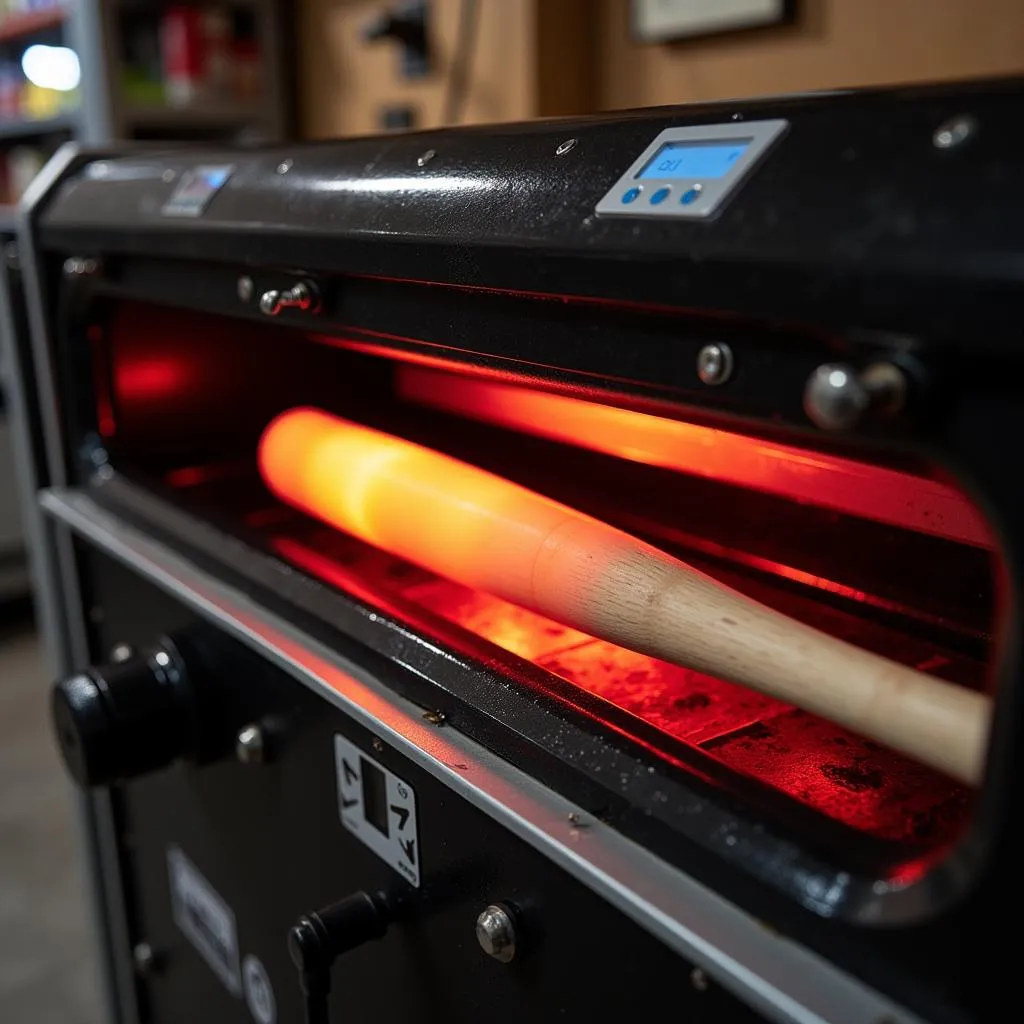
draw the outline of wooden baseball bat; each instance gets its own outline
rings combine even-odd
[[[981,782],[992,710],[988,698],[848,644],[758,603],[628,534],[493,474],[408,441],[308,408],[286,411],[267,427],[260,442],[259,461],[265,482],[283,501],[384,550],[470,587],[483,590],[617,645],[738,683],[813,712],[974,786]]]

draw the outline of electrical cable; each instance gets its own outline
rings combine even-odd
[[[460,8],[459,22],[450,73],[448,79],[443,109],[442,123],[448,125],[459,124],[464,115],[469,83],[471,64],[477,41],[479,16],[479,0],[462,0]]]

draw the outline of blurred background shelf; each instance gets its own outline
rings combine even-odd
[[[169,128],[222,126],[226,127],[261,122],[272,116],[271,112],[256,105],[194,103],[180,107],[165,105],[132,105],[122,108],[121,117],[125,125],[149,128]]]
[[[0,15],[0,43],[18,39],[30,35],[61,26],[67,17],[66,5],[62,3],[47,8],[9,13]]]
[[[48,118],[25,118],[17,120],[9,120],[0,118],[0,140],[26,138],[45,135],[69,132],[74,132],[77,128],[78,120],[76,112],[69,112]]]

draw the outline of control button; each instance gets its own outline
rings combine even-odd
[[[700,184],[696,184],[681,195],[680,202],[683,205],[690,205],[699,198],[703,190],[702,186]]]
[[[84,788],[109,785],[154,771],[197,751],[198,735],[196,728],[197,707],[186,666],[177,648],[167,637],[156,648],[135,657],[126,650],[110,664],[71,677],[55,685],[51,697],[51,716],[59,748],[70,774]]]
[[[631,187],[624,192],[621,198],[621,202],[624,204],[629,204],[635,201],[640,196],[642,189],[641,187]]]
[[[666,200],[670,194],[672,188],[668,187],[662,187],[656,191],[651,195],[650,202],[651,205],[656,205],[660,204]]]

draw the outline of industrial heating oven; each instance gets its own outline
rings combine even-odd
[[[1009,81],[649,110],[584,119],[424,132],[271,149],[63,150],[31,189],[4,272],[28,313],[12,353],[42,617],[60,680],[52,692],[55,736],[81,796],[112,1019],[122,1022],[753,1020],[855,1024],[1004,1020],[1017,995],[1005,937],[1020,890],[1022,400],[1024,83]],[[603,558],[604,542],[684,581],[649,586]]]

